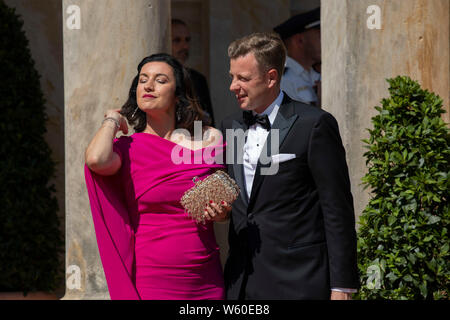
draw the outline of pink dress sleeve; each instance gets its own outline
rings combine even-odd
[[[122,188],[123,184],[121,177],[120,172],[112,176],[102,176],[97,174],[92,171],[85,164],[85,178],[99,251],[111,299],[116,300],[133,300],[140,299],[135,286],[133,273],[134,255],[134,232],[131,223],[130,215],[126,203],[125,195]],[[123,154],[120,147],[120,143],[115,143],[114,150],[123,158]]]

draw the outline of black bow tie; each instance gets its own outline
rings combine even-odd
[[[265,129],[269,131],[271,127],[269,119],[267,115],[258,115],[260,114],[253,115],[253,111],[244,111],[243,116],[244,121],[248,127],[256,123],[258,123]]]

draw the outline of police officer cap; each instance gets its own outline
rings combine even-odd
[[[320,27],[320,7],[319,7],[311,11],[296,15],[281,24],[277,26],[273,29],[276,33],[278,33],[282,39],[286,39],[295,34],[300,33],[312,28],[316,28]]]

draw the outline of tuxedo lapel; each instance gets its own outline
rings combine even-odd
[[[252,206],[257,194],[264,179],[265,175],[261,175],[261,167],[269,167],[271,164],[271,160],[268,164],[266,158],[264,162],[264,157],[272,157],[272,136],[273,130],[278,130],[279,136],[278,147],[276,150],[280,149],[288,133],[296,120],[297,120],[298,116],[294,111],[294,108],[290,98],[285,94],[282,105],[280,107],[277,115],[272,126],[260,156],[256,169],[249,201],[249,206]],[[276,139],[273,143],[277,143]]]
[[[245,203],[248,204],[248,196],[246,191],[246,187],[245,183],[243,165],[243,143],[240,151],[240,143],[237,141],[240,139],[236,139],[232,138],[234,139],[233,144],[233,167],[235,179],[240,189],[241,196]],[[242,122],[244,121],[233,120],[232,125],[233,132],[236,132],[236,130],[243,130],[244,132],[249,128]]]
[[[279,129],[279,146],[281,147],[287,135],[295,121],[297,120],[298,116],[294,111],[294,106],[291,99],[285,94],[285,97],[277,115],[274,121],[272,128],[275,129]]]

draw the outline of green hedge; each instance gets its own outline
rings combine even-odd
[[[449,231],[449,171],[450,155],[449,144],[450,138],[449,129],[440,116],[444,112],[441,98],[421,88],[419,84],[407,77],[388,79],[390,98],[382,100],[382,107],[375,107],[379,114],[372,118],[374,128],[370,130],[370,138],[364,141],[368,150],[364,155],[367,159],[368,173],[363,179],[365,186],[370,188],[373,196],[360,218],[360,228],[358,234],[358,263],[361,275],[361,289],[357,297],[363,299],[449,299],[450,270]]]
[[[51,291],[60,284],[61,267],[60,258],[63,242],[59,226],[57,199],[53,196],[56,188],[48,183],[55,171],[55,165],[51,158],[51,152],[44,138],[46,127],[45,102],[40,87],[39,76],[36,70],[28,48],[28,42],[22,29],[23,23],[11,8],[7,7],[4,2],[0,0],[0,106],[1,110],[0,133],[1,138],[0,151],[0,291]]]

